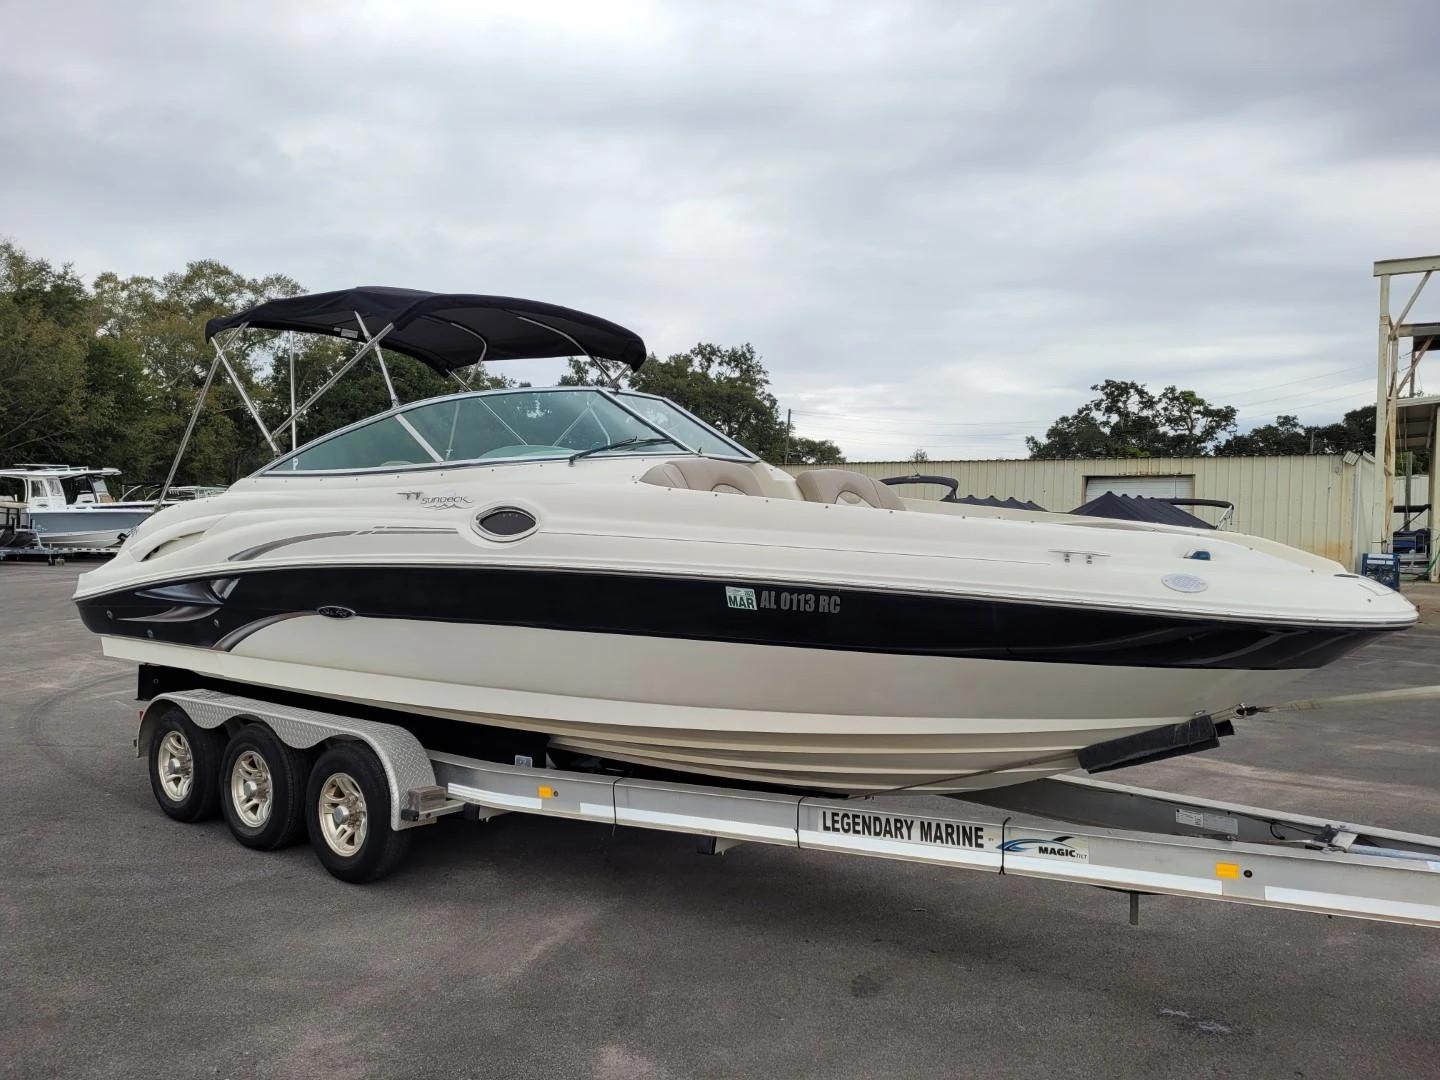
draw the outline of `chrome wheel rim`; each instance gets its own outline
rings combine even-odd
[[[270,816],[273,804],[273,788],[270,770],[264,758],[254,750],[244,750],[235,760],[232,766],[230,780],[230,790],[233,808],[241,822],[251,828],[259,828],[265,825]]]
[[[327,777],[320,791],[318,811],[322,835],[331,850],[342,857],[353,857],[364,844],[368,828],[368,817],[365,800],[358,783],[348,773],[338,772]]]
[[[193,787],[195,769],[192,750],[185,736],[179,730],[169,730],[163,737],[157,751],[157,766],[161,786],[166,798],[173,802],[183,802]]]

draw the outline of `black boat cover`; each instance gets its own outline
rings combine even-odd
[[[1011,497],[999,498],[992,495],[984,497],[970,495],[944,500],[949,502],[1026,511],[1045,512],[1045,508],[1030,500],[1021,500]]]
[[[1214,529],[1215,526],[1193,515],[1163,499],[1124,495],[1111,492],[1106,492],[1070,512],[1071,514],[1158,523],[1195,528]]]
[[[911,484],[930,484],[943,486],[949,489],[947,493],[940,501],[947,503],[958,503],[991,507],[1031,511],[1045,512],[1043,507],[1031,501],[1024,501],[1009,497],[1001,499],[994,496],[980,497],[971,495],[962,497],[958,495],[959,483],[954,477],[916,473],[903,476],[884,478],[881,483],[891,486],[899,486]]]
[[[206,326],[206,341],[222,331],[244,325],[254,328],[319,334],[364,341],[360,318],[372,336],[388,325],[394,328],[382,339],[381,347],[414,357],[442,374],[485,360],[533,359],[576,355],[581,349],[592,357],[622,362],[638,370],[647,354],[641,337],[610,321],[572,309],[531,300],[499,296],[437,293],[388,287],[368,286],[270,301],[233,315],[209,320]]]

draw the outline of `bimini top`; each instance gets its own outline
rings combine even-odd
[[[442,374],[486,360],[533,359],[585,354],[639,368],[647,355],[641,337],[610,321],[572,309],[531,300],[498,296],[438,293],[388,287],[369,286],[270,301],[234,315],[209,320],[206,326],[206,341],[222,331],[242,326],[328,335],[362,342],[390,326],[383,338],[382,347],[414,357]]]

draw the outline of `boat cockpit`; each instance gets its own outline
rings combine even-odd
[[[566,460],[572,463],[588,457],[662,456],[669,458],[636,477],[641,483],[715,493],[776,497],[900,510],[906,505],[889,487],[859,473],[838,469],[819,469],[802,473],[792,481],[772,473],[756,455],[667,399],[636,392],[595,387],[554,387],[493,390],[455,394],[402,406],[325,435],[266,466],[258,475],[338,475]]]

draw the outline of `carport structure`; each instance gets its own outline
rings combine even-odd
[[[1440,347],[1440,322],[1405,322],[1434,272],[1440,269],[1440,256],[1377,261],[1373,272],[1380,282],[1379,330],[1376,395],[1375,458],[1380,471],[1372,511],[1371,545],[1374,552],[1390,551],[1397,450],[1429,450],[1432,457],[1426,501],[1433,509],[1440,498],[1440,467],[1440,395],[1419,395],[1418,367],[1426,354]],[[1421,275],[1397,319],[1390,315],[1390,292],[1393,277]],[[1408,359],[1402,371],[1400,342],[1409,341]],[[1431,581],[1440,580],[1440,567],[1432,563],[1428,576]]]

